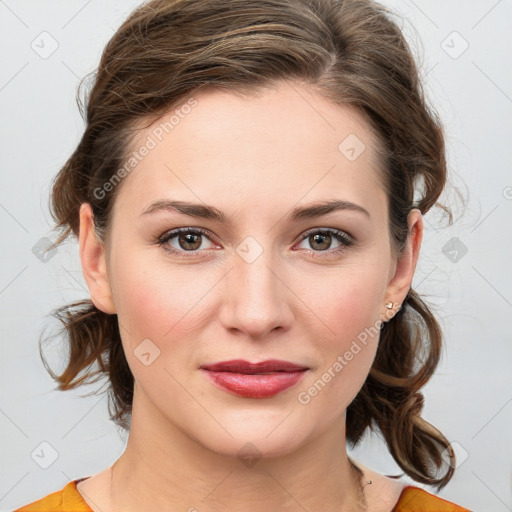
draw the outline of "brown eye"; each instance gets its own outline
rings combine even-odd
[[[316,234],[310,235],[308,239],[310,244],[313,249],[322,251],[327,249],[331,246],[332,239],[331,235],[327,234],[317,233]]]
[[[181,228],[169,232],[163,235],[158,239],[158,243],[168,252],[175,254],[182,254],[199,252],[204,252],[203,249],[210,249],[214,246],[207,231],[197,228]],[[206,240],[206,247],[203,245]],[[208,248],[208,242],[211,244]]]
[[[349,247],[355,245],[355,241],[352,236],[340,230],[329,228],[310,230],[304,234],[303,234],[301,243],[307,242],[310,247],[303,247],[306,249],[310,249],[308,252],[315,256],[321,257],[319,253],[326,252],[325,256],[330,255],[338,254],[345,250]],[[332,247],[333,242],[338,244],[336,246]]]
[[[202,239],[201,241],[202,235],[193,233],[182,233],[177,238],[180,248],[187,250],[198,250],[201,245]]]

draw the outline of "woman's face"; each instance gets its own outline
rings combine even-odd
[[[277,88],[247,99],[221,92],[200,93],[171,120],[172,112],[139,133],[131,149],[143,157],[124,179],[114,205],[111,243],[108,254],[94,244],[88,222],[90,211],[87,204],[81,210],[81,258],[94,303],[104,311],[117,313],[127,359],[135,379],[134,412],[171,432],[176,430],[211,451],[233,456],[247,443],[267,456],[286,454],[323,434],[343,435],[346,409],[363,385],[375,356],[381,315],[386,315],[385,302],[402,303],[412,280],[422,234],[421,217],[416,209],[408,220],[414,231],[403,259],[394,259],[389,236],[387,198],[379,178],[380,167],[375,151],[375,140],[362,117],[349,107],[338,107],[300,85],[282,84]],[[286,361],[307,369],[290,377],[282,372],[265,377],[240,377],[230,389],[218,385],[204,365],[239,359],[253,363],[269,360]],[[350,206],[292,215],[301,209],[334,201]],[[164,204],[173,201],[196,204],[183,213]],[[160,243],[158,239],[180,228],[191,229]],[[204,215],[210,209],[223,217]],[[283,381],[293,385],[278,391]]]

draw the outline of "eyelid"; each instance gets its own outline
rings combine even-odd
[[[182,233],[188,233],[199,234],[203,236],[208,239],[211,243],[215,244],[212,239],[212,234],[207,230],[203,228],[195,227],[182,227],[170,230],[159,236],[157,240],[158,244],[162,246]],[[186,254],[188,253],[193,255],[202,252],[206,251],[211,249],[198,249],[191,251],[186,251],[178,250],[172,247],[163,247],[167,252],[175,254]]]
[[[328,227],[323,228],[319,228],[312,228],[301,234],[301,241],[307,238],[313,234],[320,233],[328,233],[333,235],[339,235],[345,241],[351,244],[355,244],[355,238],[345,231],[339,229],[333,228],[326,228]]]
[[[357,245],[355,238],[345,231],[335,228],[316,227],[308,230],[302,234],[299,243],[305,240],[314,234],[320,233],[324,234],[325,233],[332,237],[340,243],[339,247],[332,249],[328,249],[321,251],[310,249],[304,249],[309,255],[315,258],[326,259],[330,257],[338,257],[344,254],[348,249],[356,247]]]

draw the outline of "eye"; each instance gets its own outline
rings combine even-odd
[[[158,238],[158,243],[167,252],[178,255],[189,253],[189,257],[195,255],[200,252],[206,250],[216,247],[211,240],[209,232],[201,228],[194,228],[187,227],[175,229],[164,234]],[[315,257],[324,257],[335,254],[339,254],[351,246],[355,244],[355,239],[343,231],[331,228],[317,228],[308,231],[302,235],[301,242],[307,241],[312,249],[311,255]],[[211,245],[210,247],[204,247],[204,239],[207,239]],[[337,242],[339,245],[336,249],[331,249],[333,241]]]
[[[179,228],[166,233],[160,237],[159,236],[158,243],[167,251],[175,254],[184,253],[190,253],[194,254],[201,250],[205,250],[212,247],[204,247],[204,238],[208,239],[213,246],[214,246],[207,231],[200,228]]]
[[[326,252],[331,255],[341,253],[349,247],[355,244],[355,240],[351,236],[344,232],[333,228],[324,228],[320,229],[316,229],[310,230],[302,235],[302,242],[306,241],[314,251],[312,255],[316,257],[321,257],[325,256],[317,253]],[[330,250],[334,239],[340,245],[333,250]]]

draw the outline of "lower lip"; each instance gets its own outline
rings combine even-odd
[[[253,375],[227,372],[203,370],[210,379],[218,386],[223,389],[236,395],[248,398],[269,398],[289,388],[302,380],[307,370],[292,372],[279,372],[263,375]]]

